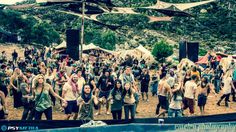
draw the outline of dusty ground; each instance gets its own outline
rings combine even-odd
[[[223,102],[222,100],[221,106],[217,106],[215,102],[219,99],[220,95],[214,96],[216,95],[209,95],[207,103],[205,113],[206,111],[206,115],[218,114],[225,113],[231,113],[236,112],[235,107],[236,107],[236,103],[232,102],[229,103],[230,105],[229,109],[225,107]],[[155,95],[154,97],[150,96],[150,98],[149,102],[145,102],[141,100],[139,105],[138,108],[139,113],[136,116],[136,118],[150,118],[155,117],[155,111],[157,102],[157,98]],[[8,98],[8,104],[7,104],[9,112],[9,116],[8,119],[11,120],[20,120],[22,115],[23,108],[17,109],[13,109],[12,98]],[[53,119],[56,120],[63,120],[64,118],[64,113],[59,111],[57,107],[54,107],[53,114]],[[105,112],[105,107],[103,107],[103,111],[101,115],[97,116],[94,116],[96,120],[107,119],[112,119],[112,115],[106,115]],[[196,114],[197,116],[200,115],[199,108],[195,105]],[[187,115],[188,115],[188,111],[187,109],[184,113]],[[94,115],[96,112],[97,111],[94,111]],[[124,118],[124,115],[121,117]]]
[[[24,54],[24,50],[21,46],[20,48],[20,45],[7,43],[8,44],[1,44],[0,42],[0,53],[2,53],[2,51],[5,51],[7,55],[7,56],[10,60],[12,56],[12,54],[14,50],[15,49],[18,54],[18,57],[23,57],[24,56],[23,52]]]

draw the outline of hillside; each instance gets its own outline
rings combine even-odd
[[[182,37],[190,41],[199,41],[202,50],[211,49],[217,45],[226,49],[227,53],[236,53],[236,0],[219,0],[219,1],[187,10],[187,12],[193,15],[193,17],[175,17],[172,22],[160,22],[148,23],[147,18],[144,15],[161,15],[152,11],[145,11],[139,10],[143,15],[120,15],[116,14],[112,15],[103,15],[98,17],[98,19],[107,24],[117,25],[121,26],[118,29],[114,30],[108,28],[108,27],[95,23],[90,20],[85,20],[85,43],[94,43],[108,49],[114,49],[116,44],[120,44],[128,43],[131,47],[135,47],[141,44],[151,49],[153,44],[162,39],[168,39],[168,42],[175,45]],[[81,18],[71,15],[62,13],[57,11],[53,8],[31,8],[23,10],[0,10],[0,28],[10,32],[16,33],[21,36],[21,43],[37,43],[47,45],[54,43],[60,43],[65,37],[65,31],[69,28],[80,29]],[[120,7],[132,7],[149,6],[154,4],[156,0],[112,0],[113,4]],[[201,0],[161,0],[167,2],[179,3],[192,2],[196,2]]]

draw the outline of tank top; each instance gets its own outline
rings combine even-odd
[[[40,112],[45,110],[51,107],[52,106],[51,99],[49,93],[49,89],[47,85],[43,87],[45,88],[44,89],[41,95],[41,97],[38,96],[40,96],[40,92],[37,92],[36,90],[35,95],[36,97],[35,98],[36,102],[34,103],[36,104],[35,108],[37,111],[41,111]]]

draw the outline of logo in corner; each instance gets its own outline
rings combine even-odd
[[[7,130],[7,126],[6,125],[2,125],[1,128],[2,131],[6,131]]]

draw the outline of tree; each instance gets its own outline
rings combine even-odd
[[[154,45],[154,47],[152,53],[156,58],[156,60],[160,62],[164,62],[166,57],[167,57],[173,54],[173,47],[166,42],[165,41],[161,41],[157,43]]]
[[[115,49],[116,40],[117,40],[115,33],[111,31],[107,31],[101,35],[101,43],[98,45],[102,48],[106,48],[105,49],[111,50]]]

